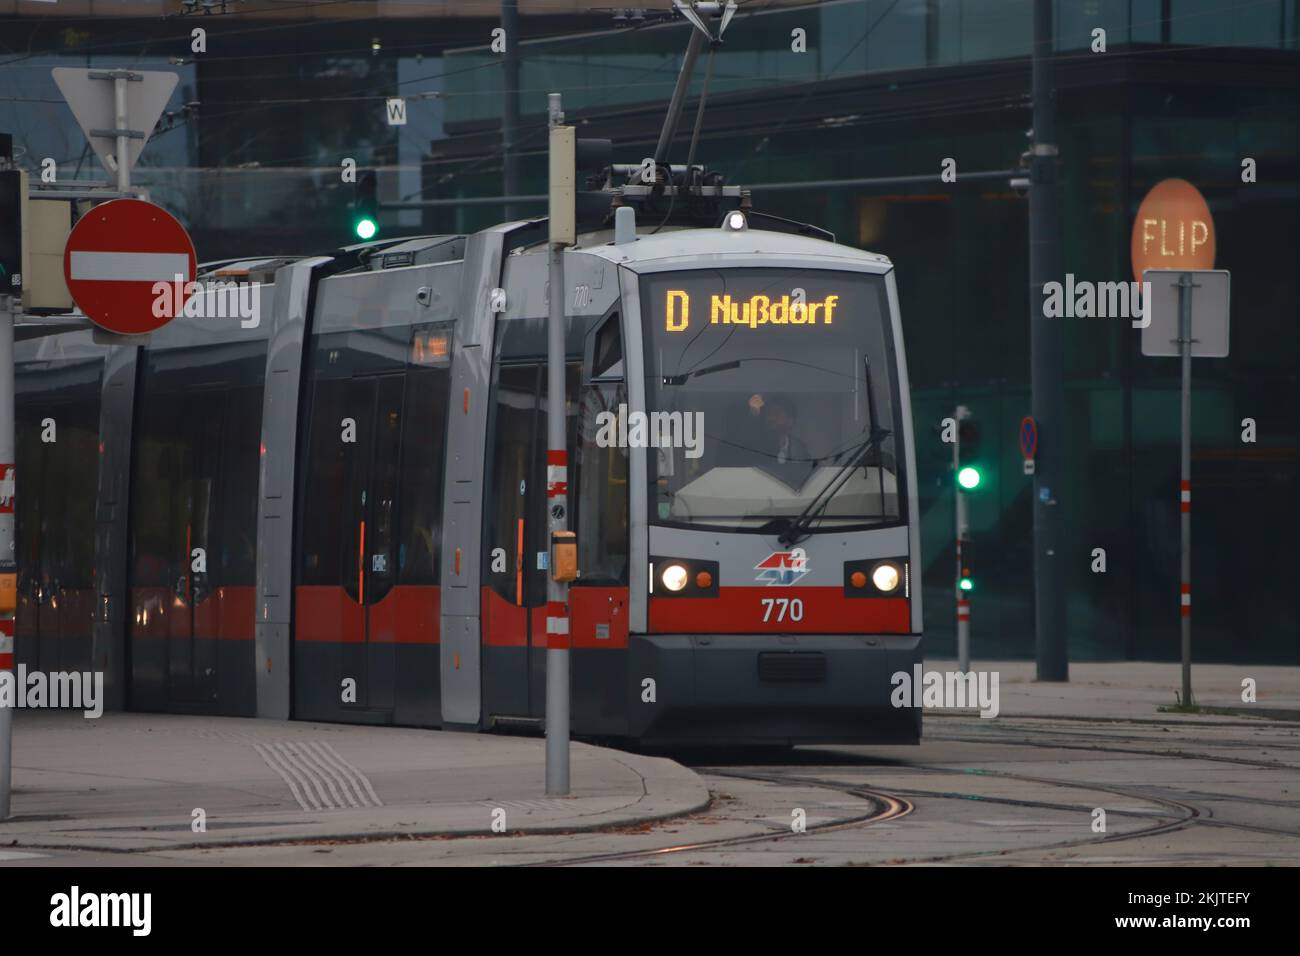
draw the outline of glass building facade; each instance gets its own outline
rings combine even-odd
[[[1033,656],[1032,480],[1022,474],[1017,425],[1029,409],[1028,203],[1005,176],[978,178],[962,174],[1015,169],[1027,147],[1031,0],[835,0],[823,4],[742,6],[713,62],[698,159],[753,190],[757,209],[832,229],[839,241],[887,254],[896,265],[910,368],[921,499],[927,649],[934,656],[954,653],[952,449],[940,440],[939,423],[961,403],[973,410],[990,467],[984,487],[971,498],[972,649],[979,659]],[[1054,4],[1063,272],[1095,282],[1130,280],[1130,235],[1137,206],[1155,183],[1174,176],[1194,183],[1210,206],[1217,235],[1217,268],[1232,270],[1232,355],[1195,362],[1193,408],[1193,651],[1195,660],[1300,664],[1300,621],[1291,604],[1287,543],[1300,537],[1300,274],[1295,223],[1300,220],[1300,0],[1059,0]],[[15,17],[0,50],[0,129],[13,131],[19,161],[34,171],[43,155],[57,158],[61,178],[105,178],[49,79],[49,66],[125,64],[180,73],[171,128],[150,141],[136,178],[191,228],[202,257],[306,253],[351,242],[341,160],[379,169],[380,199],[446,202],[501,195],[500,123],[506,94],[502,58],[485,45],[494,19],[386,18],[287,25],[256,32],[237,16],[209,31],[209,56],[168,64],[190,25],[144,50],[105,49],[108,25],[80,23],[56,30]],[[1178,656],[1178,361],[1141,356],[1137,332],[1123,319],[1065,319],[1066,483],[1057,496],[1065,513],[1070,658],[1172,660]],[[526,3],[518,91],[523,195],[545,192],[545,93],[559,91],[580,135],[611,137],[617,161],[636,162],[652,151],[687,36],[685,26],[562,15],[532,16]],[[500,221],[500,207],[452,205],[383,211],[380,234],[474,230]],[[763,184],[934,175],[948,157],[956,161],[957,183],[851,185],[764,191]],[[708,57],[701,61],[671,159],[683,162]],[[406,97],[408,124],[387,124],[385,98]],[[1256,182],[1242,181],[1244,159],[1255,160]],[[235,53],[219,37],[244,29]],[[1254,420],[1255,441],[1242,441],[1245,419]],[[1093,571],[1097,548],[1105,549],[1106,570]]]

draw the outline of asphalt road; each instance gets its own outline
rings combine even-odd
[[[696,865],[1295,865],[1300,859],[1300,723],[1241,717],[1101,720],[1013,717],[988,720],[966,715],[926,717],[925,741],[915,748],[841,747],[769,752],[691,752],[671,755],[701,773],[713,798],[705,810],[677,819],[598,832],[527,836],[504,834],[344,843],[325,841],[280,845],[121,853],[0,849],[0,865],[474,865],[671,866]]]

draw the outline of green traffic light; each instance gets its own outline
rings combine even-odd
[[[982,478],[981,474],[978,469],[967,465],[959,470],[957,476],[957,482],[963,489],[972,490],[980,485]]]
[[[962,578],[960,582],[960,588],[964,591],[969,591],[973,589],[973,583],[971,579],[967,578]]]
[[[355,225],[355,230],[357,237],[363,240],[368,240],[372,238],[377,234],[378,228],[376,221],[368,216],[358,219]]]

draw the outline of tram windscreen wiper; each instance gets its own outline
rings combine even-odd
[[[734,360],[717,364],[675,375],[663,377],[662,384],[668,386],[675,386],[684,384],[688,379],[722,371],[739,368],[742,360]]]
[[[831,501],[845,483],[855,467],[862,462],[870,449],[876,446],[892,433],[889,429],[874,428],[853,450],[849,458],[808,505],[800,515],[793,519],[777,539],[783,546],[788,546],[802,539],[807,528],[828,508]]]

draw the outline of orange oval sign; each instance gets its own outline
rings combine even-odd
[[[1131,259],[1135,280],[1140,282],[1145,269],[1212,269],[1215,261],[1215,229],[1208,206],[1200,192],[1189,182],[1177,178],[1164,180],[1153,187],[1141,203],[1133,225],[1131,241]]]

